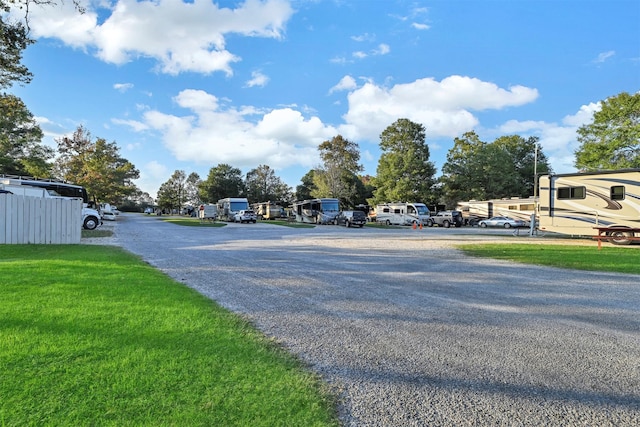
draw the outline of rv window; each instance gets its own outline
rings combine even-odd
[[[396,214],[400,214],[402,213],[401,210],[402,209],[394,209],[394,213]]]
[[[625,196],[625,187],[623,186],[611,186],[610,196],[612,200],[624,200]]]
[[[564,187],[562,188],[558,188],[557,195],[557,199],[584,199],[586,196],[586,191],[585,187]]]
[[[522,204],[524,205],[520,205],[520,210],[523,211],[531,211],[535,210],[535,204]]]

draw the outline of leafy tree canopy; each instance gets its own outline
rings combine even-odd
[[[434,176],[436,169],[433,163],[429,160],[430,156],[429,148],[425,140],[425,130],[424,126],[403,118],[390,125],[382,132],[380,146],[382,153],[378,162],[377,175],[374,181],[376,188],[372,202],[373,204],[396,201],[430,202],[433,194]]]
[[[206,203],[217,203],[218,200],[228,197],[235,197],[242,196],[245,191],[241,170],[226,164],[220,164],[210,169],[207,179],[202,182],[199,187],[199,194],[202,201]]]
[[[443,174],[440,180],[442,185],[443,203],[452,208],[457,202],[465,200],[482,200],[515,196],[522,197],[532,196],[535,183],[535,173],[541,173],[550,171],[549,163],[540,146],[537,137],[523,138],[517,135],[500,137],[492,143],[482,142],[473,130],[454,140],[454,145],[447,154],[447,160],[442,168]]]
[[[616,96],[610,97],[601,103],[601,109],[594,114],[593,121],[589,124],[582,126],[578,129],[578,141],[581,145],[575,152],[575,166],[579,169],[590,171],[629,168],[640,168],[640,92],[631,95],[624,92]]]
[[[0,173],[16,175],[23,175],[41,177],[50,177],[52,166],[50,162],[54,155],[54,149],[40,144],[43,134],[33,116],[20,99],[12,95],[0,94]]]
[[[85,187],[89,193],[99,201],[118,204],[137,191],[137,187],[133,184],[133,180],[139,178],[139,172],[133,164],[119,155],[119,148],[115,142],[109,143],[100,137],[93,142],[89,131],[80,125],[71,137],[63,137],[57,141],[60,155],[56,162],[56,168],[60,178]]]
[[[5,89],[11,86],[16,82],[20,84],[28,84],[32,80],[32,76],[27,67],[22,64],[22,57],[23,51],[34,41],[28,37],[28,30],[25,23],[16,21],[11,22],[8,14],[11,4],[18,3],[13,1],[0,0],[0,89]]]
[[[287,203],[292,202],[292,189],[277,176],[272,168],[267,165],[261,165],[256,168],[249,171],[246,175],[245,185],[247,198],[251,203],[255,203],[271,201],[277,201]]]
[[[157,205],[162,209],[168,209],[169,211],[176,210],[180,211],[184,205],[188,196],[186,191],[187,183],[187,177],[184,171],[180,170],[175,170],[169,180],[162,184],[159,189],[157,195]]]
[[[311,194],[314,198],[327,197],[338,198],[343,207],[352,207],[362,185],[357,173],[362,171],[363,167],[360,163],[360,152],[357,144],[338,135],[330,140],[322,142],[318,148],[323,165],[316,169],[313,178],[313,187]]]

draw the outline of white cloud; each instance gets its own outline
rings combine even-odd
[[[389,45],[385,44],[380,44],[377,49],[373,50],[372,54],[373,53],[375,55],[385,55],[389,53],[390,52],[390,48]]]
[[[116,90],[123,93],[134,87],[134,85],[130,83],[117,83],[113,85],[113,86]]]
[[[461,76],[450,76],[439,82],[431,78],[420,79],[406,84],[398,84],[389,88],[380,86],[370,82],[348,94],[349,110],[344,116],[345,125],[340,127],[349,138],[375,140],[384,128],[399,118],[406,118],[425,125],[428,137],[455,137],[474,128],[478,123],[478,119],[471,112],[523,105],[534,101],[538,96],[538,90],[521,86],[513,86],[508,89],[503,89],[492,83],[484,82],[478,79]]]
[[[544,152],[553,166],[556,173],[565,173],[574,171],[575,151],[579,146],[577,139],[577,128],[592,122],[594,112],[598,111],[601,107],[601,103],[592,103],[582,106],[575,114],[565,116],[560,123],[549,123],[541,121],[508,121],[498,128],[499,134],[517,134],[524,137],[537,136]]]
[[[357,86],[357,84],[354,78],[348,75],[346,75],[341,79],[339,83],[332,87],[329,91],[330,94],[335,92],[340,91],[355,89]]]
[[[204,164],[230,163],[237,167],[253,167],[257,164],[268,164],[275,169],[298,165],[311,167],[318,162],[317,146],[322,142],[336,135],[336,129],[322,123],[318,117],[305,118],[301,113],[290,108],[275,109],[263,114],[254,108],[247,108],[240,110],[222,108],[217,102],[216,97],[203,91],[193,90],[184,90],[174,98],[181,107],[190,110],[190,114],[182,116],[171,115],[156,111],[144,112],[143,121],[149,128],[160,133],[163,143],[176,159]],[[249,120],[257,115],[257,120]]]
[[[607,60],[615,55],[615,51],[606,51],[608,52],[603,52],[598,55],[596,59],[593,60],[594,63],[603,63]]]
[[[420,30],[426,30],[430,29],[430,26],[426,24],[422,23],[417,23],[415,22],[410,25],[415,29]]]
[[[246,82],[245,87],[265,87],[269,80],[269,77],[265,75],[258,71],[254,71],[253,73],[252,71],[252,78],[248,81]]]
[[[249,37],[281,38],[287,22],[294,12],[287,0],[247,0],[234,9],[220,7],[215,3],[205,0],[195,0],[191,2],[168,0],[147,1],[119,0],[110,10],[104,21],[99,22],[97,10],[87,3],[87,13],[81,15],[73,9],[72,2],[63,3],[57,7],[34,8],[30,18],[32,33],[36,38],[45,37],[56,38],[73,47],[96,50],[96,56],[108,63],[122,64],[139,57],[147,57],[157,59],[159,70],[165,73],[176,74],[186,71],[191,71],[205,74],[218,71],[232,75],[231,65],[241,59],[225,49],[225,37],[229,34],[238,34]],[[99,9],[102,14],[106,9]]]

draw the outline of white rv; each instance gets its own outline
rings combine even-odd
[[[393,203],[388,203],[377,205],[375,209],[375,221],[381,223],[388,225],[419,225],[426,224],[430,216],[430,212],[427,206],[422,203],[412,203],[397,202]]]
[[[640,232],[631,229],[640,229],[640,169],[624,169],[626,170],[549,175],[542,175],[539,179],[539,230],[571,235],[592,236],[599,233],[593,227],[607,227],[616,229],[608,232],[614,243],[625,244],[632,242],[628,237],[640,237]]]
[[[297,201],[292,204],[292,211],[295,216],[296,222],[322,224],[333,224],[339,212],[339,200],[334,198],[319,198],[309,200]]]
[[[217,216],[219,220],[233,222],[235,215],[241,211],[250,209],[249,204],[247,198],[233,197],[235,198],[228,198],[220,199],[217,204]]]
[[[89,201],[87,193],[84,187],[72,184],[50,180],[41,180],[33,178],[26,178],[14,176],[9,177],[4,175],[0,177],[0,189],[4,189],[14,194],[18,195],[36,197],[58,197],[79,199],[82,200],[82,227],[89,230],[93,230],[102,224],[102,216],[98,210],[88,207]]]

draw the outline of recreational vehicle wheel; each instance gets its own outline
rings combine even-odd
[[[88,230],[92,230],[96,229],[99,224],[99,220],[95,217],[91,216],[89,216],[84,220],[83,227]]]
[[[629,231],[625,231],[619,230],[621,231],[612,231],[608,233],[610,237],[609,241],[614,244],[619,245],[627,245],[631,243],[630,237],[634,237],[634,233]]]
[[[387,219],[385,222],[386,225],[389,226],[391,225],[391,221]]]

